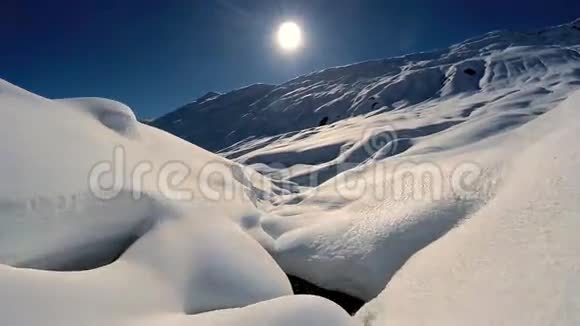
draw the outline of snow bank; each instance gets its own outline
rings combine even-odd
[[[508,159],[509,170],[496,197],[447,235],[413,257],[395,276],[380,296],[361,310],[356,316],[367,325],[423,325],[427,323],[435,325],[482,325],[499,324],[522,325],[577,325],[580,321],[579,281],[580,261],[576,250],[580,245],[576,232],[580,225],[578,217],[580,199],[579,182],[580,154],[575,141],[579,136],[580,93],[577,93],[557,108],[515,132],[509,146],[516,155]]]
[[[0,120],[0,151],[3,157],[0,167],[0,305],[0,324],[23,325],[53,324],[64,325],[94,324],[123,325],[155,325],[174,320],[185,325],[212,324],[229,325],[244,320],[257,324],[282,325],[301,323],[305,325],[344,325],[354,323],[342,309],[320,298],[292,297],[272,302],[268,300],[293,294],[288,279],[273,259],[249,233],[248,219],[260,219],[261,214],[251,197],[263,189],[251,184],[251,180],[268,190],[269,182],[259,182],[260,175],[246,175],[239,166],[156,129],[138,123],[129,108],[117,102],[101,99],[50,100],[34,95],[2,81],[0,85],[0,106],[3,116]],[[210,315],[186,316],[215,310],[244,307],[263,301],[257,306]],[[229,193],[231,198],[211,196]]]

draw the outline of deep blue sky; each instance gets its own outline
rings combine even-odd
[[[291,0],[188,0],[126,0],[122,1],[104,0],[54,0],[50,1],[0,0],[0,77],[43,96],[54,98],[85,96],[97,96],[115,99],[128,104],[142,117],[156,117],[195,99],[210,90],[226,91],[256,82],[279,83],[301,74],[331,66],[444,47],[472,36],[496,29],[527,30],[567,22],[580,16],[580,0],[437,0]],[[294,20],[302,24],[307,44],[301,51],[291,56],[281,54],[274,44],[272,36],[278,23],[287,19]]]

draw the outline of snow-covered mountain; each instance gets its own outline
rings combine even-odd
[[[224,94],[209,93],[192,103],[151,123],[221,155],[214,154],[139,121],[128,106],[109,100],[92,98],[57,100],[43,98],[0,80],[0,180],[0,325],[224,325],[303,326],[466,325],[510,324],[515,326],[576,325],[580,324],[580,241],[576,235],[580,225],[580,36],[580,21],[531,33],[495,32],[437,51],[329,69],[297,78],[279,86],[258,84]],[[287,274],[369,302],[353,317],[323,297],[294,295]]]
[[[557,88],[558,84],[575,83],[580,73],[575,64],[579,56],[575,49],[580,39],[580,20],[572,23],[538,31],[524,33],[504,31],[492,32],[452,46],[448,49],[365,62],[347,66],[332,68],[299,77],[277,86],[257,84],[221,95],[213,93],[155,120],[154,125],[209,150],[216,151],[228,148],[225,154],[234,155],[256,148],[262,148],[266,137],[287,138],[305,130],[346,120],[346,118],[388,111],[398,113],[415,111],[429,104],[437,103],[458,97],[467,97],[481,93],[501,92],[510,89],[541,87]],[[473,111],[486,112],[485,103],[478,102],[476,110],[469,107],[448,114],[457,114],[459,118],[466,118]]]

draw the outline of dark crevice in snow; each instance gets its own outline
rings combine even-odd
[[[341,292],[324,289],[300,278],[290,275],[288,275],[292,287],[295,294],[304,294],[320,296],[330,300],[334,302],[346,310],[349,314],[354,315],[365,303],[365,301]]]
[[[468,75],[473,76],[477,74],[476,70],[475,70],[471,68],[467,68],[464,70],[464,74],[465,73]]]

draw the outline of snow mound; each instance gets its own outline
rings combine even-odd
[[[204,325],[204,321],[208,325],[262,325],[266,326],[271,325],[282,326],[305,325],[311,326],[322,325],[351,326],[357,325],[356,321],[351,319],[341,308],[329,301],[319,297],[307,296],[293,296],[289,297],[284,297],[261,303],[251,306],[243,310],[230,310],[215,312],[204,315],[200,315],[197,320],[192,320],[195,325]]]
[[[262,319],[271,325],[288,325],[300,322],[306,325],[344,325],[355,323],[341,308],[320,298],[292,297],[268,301],[293,294],[288,278],[274,260],[252,236],[247,223],[249,215],[258,221],[264,213],[258,209],[250,196],[269,188],[270,183],[257,174],[247,174],[237,165],[159,130],[137,122],[127,107],[112,101],[96,99],[50,100],[34,95],[2,81],[0,85],[0,107],[4,116],[0,121],[0,150],[3,154],[0,172],[3,181],[0,187],[0,323],[16,325],[105,323],[111,325],[160,325],[172,320],[185,325],[213,324],[230,325],[245,319],[259,324]],[[241,308],[211,316],[199,313],[230,308]],[[211,197],[216,194],[225,194],[227,190],[232,197]]]
[[[102,98],[78,98],[74,99],[66,99],[60,101],[76,108],[85,110],[92,115],[105,126],[123,135],[135,134],[137,120],[135,115],[131,109],[122,103]]]
[[[508,323],[514,325],[577,325],[580,321],[580,304],[576,295],[580,290],[578,275],[580,260],[576,251],[580,243],[575,233],[580,225],[578,214],[580,207],[579,175],[580,157],[578,147],[571,143],[579,137],[580,93],[576,94],[551,112],[518,130],[506,146],[511,148],[513,158],[509,160],[509,172],[495,198],[446,236],[417,254],[401,269],[380,296],[358,313],[358,318],[367,325],[423,325],[427,322],[437,325],[483,325]]]

